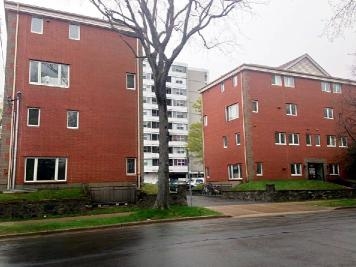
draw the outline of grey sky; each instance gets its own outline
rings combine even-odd
[[[332,13],[329,2],[334,0],[266,0],[267,4],[255,5],[250,14],[246,12],[230,21],[225,27],[212,30],[212,35],[224,38],[234,39],[234,46],[223,46],[219,49],[206,50],[198,40],[193,41],[188,44],[178,59],[179,62],[187,63],[191,67],[208,69],[210,81],[243,63],[251,63],[272,66],[278,66],[305,53],[309,54],[325,69],[333,76],[345,78],[351,78],[351,66],[356,63],[356,57],[351,54],[356,52],[356,28],[346,30],[342,35],[331,42],[323,33],[326,24]],[[86,0],[20,0],[19,2],[93,16],[98,16],[97,10]],[[235,23],[239,27],[233,26]]]

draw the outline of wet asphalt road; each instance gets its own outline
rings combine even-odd
[[[97,266],[101,267],[110,266],[223,266],[356,266],[356,209],[351,209],[323,213],[303,215],[294,215],[243,219],[233,218],[158,224],[129,227],[118,229],[105,230],[16,239],[0,240],[0,266]]]

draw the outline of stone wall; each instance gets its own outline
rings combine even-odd
[[[222,197],[228,199],[232,199],[254,201],[274,202],[293,201],[316,200],[334,199],[343,198],[356,198],[356,189],[342,189],[340,190],[298,190],[264,191],[246,191],[242,192],[236,191],[232,191],[222,192]]]
[[[170,197],[169,202],[170,205],[187,205],[187,196],[186,187],[184,186],[178,185],[178,188],[177,193],[170,193]],[[141,191],[138,192],[138,193],[136,205],[139,207],[144,208],[148,208],[153,207],[154,204],[157,196],[155,195],[148,195],[145,193]]]

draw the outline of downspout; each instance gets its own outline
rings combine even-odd
[[[13,161],[12,180],[12,190],[15,190],[16,179],[16,175],[17,157],[18,137],[19,118],[20,109],[21,92],[17,92],[15,102],[16,100],[16,116],[15,129],[15,133],[14,138],[15,138],[14,142]]]
[[[241,101],[242,119],[243,136],[244,140],[244,153],[245,167],[246,181],[249,181],[249,177],[247,159],[247,144],[246,135],[245,122],[245,118],[244,99],[244,87],[243,72],[241,72],[240,86],[241,90]]]
[[[12,103],[11,118],[11,122],[10,139],[9,154],[8,177],[7,190],[13,189],[16,187],[15,186],[12,182],[12,178],[14,175],[13,161],[14,131],[14,123],[15,113],[14,106]],[[15,38],[14,56],[13,73],[13,78],[12,95],[12,99],[15,99],[16,78],[17,56],[18,40],[19,18],[19,8],[20,6],[18,2],[17,7],[16,23]]]
[[[138,154],[137,163],[137,188],[140,189],[141,187],[141,136],[141,124],[142,126],[141,119],[141,96],[140,98],[141,91],[140,93],[141,87],[141,73],[140,71],[141,65],[140,63],[142,59],[138,58],[136,59],[137,71],[136,79],[137,81],[137,105],[138,103],[137,110],[137,133],[138,137],[137,144],[137,156]],[[136,54],[137,56],[141,55],[140,50],[139,41],[140,40],[136,39],[136,50],[137,48]]]

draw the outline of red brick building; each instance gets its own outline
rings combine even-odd
[[[350,141],[339,122],[347,112],[347,106],[344,99],[356,96],[356,81],[342,79],[331,76],[313,60],[310,56],[306,54],[277,68],[245,64],[224,75],[202,89],[204,132],[204,159],[207,182],[233,182],[266,179],[314,179],[329,180],[345,176],[342,161]]]
[[[138,41],[134,38],[122,36],[111,30],[109,24],[101,20],[69,13],[5,1],[5,6],[8,36],[3,125],[1,145],[0,181],[2,188],[17,189],[28,187],[71,185],[103,183],[119,185],[136,185],[140,172],[140,164],[139,95],[139,62],[125,42],[139,51]],[[129,31],[122,26],[121,31]]]

